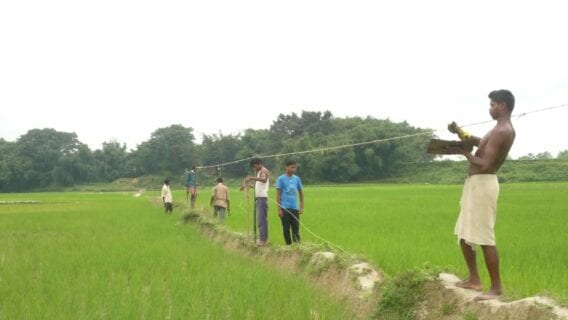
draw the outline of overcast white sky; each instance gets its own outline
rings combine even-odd
[[[0,1],[0,137],[13,141],[30,128],[45,127],[76,132],[81,140],[96,149],[104,141],[112,139],[127,143],[130,148],[147,139],[156,128],[178,123],[195,128],[198,133],[233,133],[245,128],[267,128],[279,113],[299,112],[303,110],[330,110],[337,116],[371,116],[399,121],[405,120],[416,126],[439,128],[452,120],[467,123],[488,119],[488,91],[507,87],[517,96],[517,113],[568,102],[568,6],[565,1],[532,1],[528,4],[517,1],[223,1],[139,1],[113,0],[85,1],[70,0],[34,1]],[[568,107],[520,119],[516,122],[518,134],[512,155],[568,149],[568,140],[560,129],[566,126]],[[488,126],[472,128],[475,133],[482,134]]]

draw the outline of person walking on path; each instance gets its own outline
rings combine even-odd
[[[187,172],[187,179],[186,183],[187,191],[187,198],[189,202],[190,200],[191,205],[191,209],[195,209],[195,204],[197,197],[197,179],[196,166],[192,166],[191,170]]]
[[[173,202],[172,194],[171,192],[169,179],[165,179],[161,192],[161,195],[166,214],[171,214],[173,211],[173,205],[172,200]]]
[[[217,184],[212,190],[212,194],[211,198],[210,203],[214,208],[214,217],[219,217],[223,223],[225,220],[225,215],[227,211],[230,215],[230,196],[228,187],[223,184],[223,178],[219,177],[217,180]]]

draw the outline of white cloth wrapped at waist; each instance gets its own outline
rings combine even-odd
[[[499,194],[499,185],[497,176],[494,174],[477,174],[466,178],[460,203],[461,210],[456,224],[454,233],[459,240],[464,239],[469,246],[481,245],[494,246],[496,245],[494,229],[496,220],[497,202]]]

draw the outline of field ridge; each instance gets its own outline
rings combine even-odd
[[[368,319],[375,306],[377,292],[375,284],[380,284],[383,278],[383,273],[358,256],[349,256],[326,245],[320,245],[303,241],[302,246],[274,246],[258,247],[248,235],[230,230],[198,210],[193,210],[184,214],[182,219],[183,223],[196,223],[203,236],[230,251],[236,251],[248,257],[257,258],[273,267],[301,274],[307,278],[315,285],[323,288],[336,298],[347,301],[347,304],[360,319]],[[371,286],[362,286],[359,280],[374,272],[378,273]],[[362,272],[351,267],[364,265]]]
[[[238,232],[232,231],[202,210],[188,210],[181,219],[185,223],[196,223],[205,237],[231,251],[237,251],[247,256],[258,258],[274,267],[303,272],[314,284],[322,287],[340,299],[347,300],[347,304],[360,319],[407,319],[407,315],[412,315],[411,319],[438,320],[453,320],[469,318],[480,320],[504,320],[509,319],[528,320],[549,319],[568,320],[568,308],[563,307],[551,298],[536,296],[510,301],[497,300],[482,302],[472,301],[478,292],[455,287],[454,283],[459,280],[457,275],[425,269],[407,271],[412,274],[421,273],[426,275],[419,280],[419,284],[411,288],[419,297],[409,305],[402,303],[392,311],[382,312],[381,307],[391,295],[406,295],[408,290],[406,283],[397,281],[404,276],[396,275],[391,278],[384,274],[379,268],[373,267],[380,274],[372,288],[361,288],[357,281],[357,276],[349,267],[368,261],[362,256],[349,256],[328,246],[305,242],[300,246],[289,247],[276,245],[264,247],[259,247],[254,244],[250,236]],[[323,253],[334,253],[331,259],[326,260],[316,259]],[[385,287],[390,287],[395,293],[385,293]],[[412,298],[402,297],[403,300]]]

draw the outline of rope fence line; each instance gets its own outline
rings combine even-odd
[[[323,147],[312,149],[300,151],[267,155],[255,156],[232,161],[214,165],[200,166],[196,169],[205,169],[222,167],[239,163],[245,162],[257,158],[263,159],[279,157],[312,153],[318,153],[359,146],[378,143],[404,139],[414,137],[420,136],[428,134],[432,134],[436,130],[427,130],[422,132],[387,138],[379,139],[368,141],[342,145],[327,147]]]
[[[349,252],[340,246],[320,236],[310,229],[305,223],[298,219],[292,214],[288,213],[298,222],[300,226],[315,238],[320,241],[339,251],[340,251],[353,258],[356,255]],[[244,202],[239,203],[238,207],[242,213],[249,217],[251,209],[250,211],[249,197]],[[279,205],[274,199],[268,198],[269,201],[276,205],[279,209],[286,210],[286,209]],[[246,233],[250,240],[251,236],[250,234],[251,232],[249,229]],[[250,225],[250,218],[246,219],[248,225]]]
[[[536,109],[518,114],[512,115],[511,118],[516,118],[518,119],[531,114],[549,111],[566,107],[568,107],[568,103],[566,104],[562,104],[544,108]],[[477,122],[464,125],[460,126],[463,127],[469,127],[490,123],[496,121],[494,120],[484,120],[486,121]],[[437,129],[439,130],[435,130],[435,131],[439,131],[443,129]]]
[[[284,153],[245,158],[228,162],[213,165],[201,166],[197,167],[198,169],[221,168],[225,166],[241,163],[256,158],[264,159],[278,157],[295,155],[330,151],[352,147],[379,143],[404,139],[426,135],[429,135],[447,129],[446,127],[442,129],[431,129],[416,133],[362,142],[341,145],[328,147],[324,147],[301,151]],[[300,226],[315,238],[327,244],[331,247],[344,253],[351,257],[355,256],[354,255],[336,244],[320,236],[313,231],[304,223],[297,218],[292,214],[288,212],[286,213],[289,214],[297,221]],[[537,113],[568,107],[568,103],[534,110],[511,116],[511,118],[516,118],[518,119],[531,114]],[[245,215],[249,217],[250,211],[250,200],[248,190],[245,190],[245,204],[247,208],[245,209],[242,202],[238,207],[243,210]],[[496,120],[488,120],[464,125],[461,127],[470,127],[494,122]],[[269,201],[275,204],[280,209],[285,210],[287,209],[281,207],[275,200],[269,198]],[[251,222],[248,220],[247,224]]]
[[[292,214],[280,205],[274,200],[270,198],[269,197],[269,201],[273,202],[280,209],[284,210],[298,222],[300,226],[317,239],[331,246],[331,247],[339,250],[351,257],[354,257],[355,255],[347,251],[340,246],[318,235],[309,228],[302,222]]]
[[[254,156],[217,164],[211,165],[198,166],[197,169],[221,168],[227,166],[249,161],[256,158],[264,159],[313,153],[319,153],[347,148],[380,143],[392,141],[433,134],[433,133],[448,130],[445,126],[444,128],[434,129],[425,129],[424,131],[412,134],[408,134],[404,135],[361,142],[328,147],[323,147],[300,151],[266,155]],[[518,119],[533,114],[568,107],[568,103],[533,110],[518,114],[512,115],[511,118],[516,118]],[[488,120],[463,125],[460,127],[472,127],[493,122],[496,120]]]

